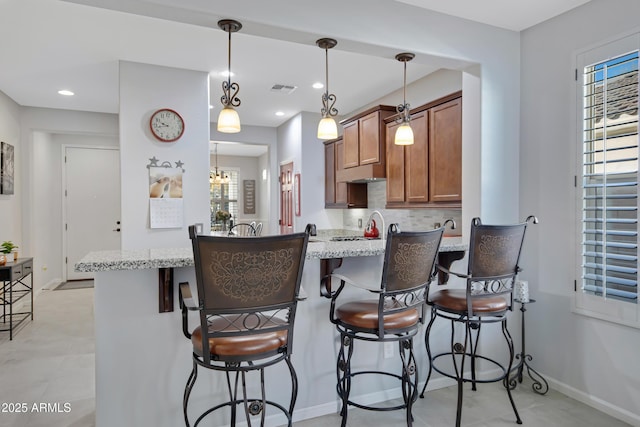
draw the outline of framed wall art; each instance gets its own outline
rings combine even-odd
[[[297,216],[301,216],[301,201],[300,196],[301,198],[300,189],[300,173],[296,173],[294,176],[294,199],[295,215]]]
[[[0,194],[5,194],[10,195],[14,194],[14,147],[6,142],[0,142]]]

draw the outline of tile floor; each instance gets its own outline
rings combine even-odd
[[[0,427],[94,427],[95,388],[94,374],[93,289],[77,289],[61,292],[44,290],[35,300],[35,321],[22,327],[10,342],[7,332],[0,333]],[[620,427],[628,425],[552,390],[545,396],[536,395],[528,386],[519,386],[513,393],[525,426],[539,427]],[[486,427],[517,426],[504,389],[496,384],[484,384],[476,393],[466,392],[463,413],[463,426]],[[456,388],[450,387],[428,392],[425,399],[419,399],[414,407],[415,427],[442,427],[454,425]],[[383,413],[349,409],[348,427],[375,426],[393,427],[405,425],[402,410]],[[326,416],[294,423],[296,427],[327,427],[340,425],[340,418],[336,413]],[[22,404],[26,404],[26,412],[17,413]],[[121,427],[147,427],[143,426],[116,426]]]

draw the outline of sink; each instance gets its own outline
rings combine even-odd
[[[375,238],[365,237],[361,235],[351,235],[349,236],[336,236],[331,238],[331,241],[352,241],[371,240],[379,240],[379,236]]]

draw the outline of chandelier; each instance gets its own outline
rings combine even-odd
[[[218,143],[215,143],[214,147],[215,159],[215,172],[211,171],[210,174],[210,185],[219,184],[224,184],[229,183],[230,180],[227,174],[221,174],[218,169]]]

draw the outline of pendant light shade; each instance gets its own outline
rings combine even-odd
[[[394,142],[395,145],[414,145],[414,138],[413,131],[410,125],[410,106],[406,101],[406,63],[411,60],[416,56],[412,53],[401,53],[395,56],[397,60],[404,63],[403,94],[403,104],[398,105],[396,109],[400,116],[396,121],[401,124],[396,131]]]
[[[219,115],[217,125],[217,131],[225,133],[235,133],[240,132],[241,128],[239,116],[234,107],[238,107],[241,103],[237,95],[239,91],[239,84],[231,81],[231,34],[238,31],[242,28],[242,24],[238,21],[227,19],[218,21],[218,27],[228,33],[228,68],[227,70],[228,76],[227,80],[222,83],[223,94],[221,100],[223,107]]]
[[[325,91],[322,97],[322,105],[321,113],[323,117],[318,125],[317,138],[326,140],[337,138],[337,126],[333,117],[338,114],[338,110],[334,107],[336,100],[336,96],[329,93],[328,72],[328,50],[336,46],[338,41],[330,38],[323,38],[316,41],[316,43],[320,48],[325,50],[325,74],[326,78]]]
[[[337,125],[335,121],[332,117],[326,117],[321,119],[318,126],[317,137],[320,139],[325,139],[325,140],[337,138]]]
[[[224,133],[235,133],[240,132],[241,128],[239,115],[235,109],[231,106],[227,106],[222,109],[218,117],[217,126],[217,130]]]
[[[414,135],[411,126],[407,123],[408,124],[403,124],[397,128],[394,141],[394,145],[410,145],[414,144]]]

